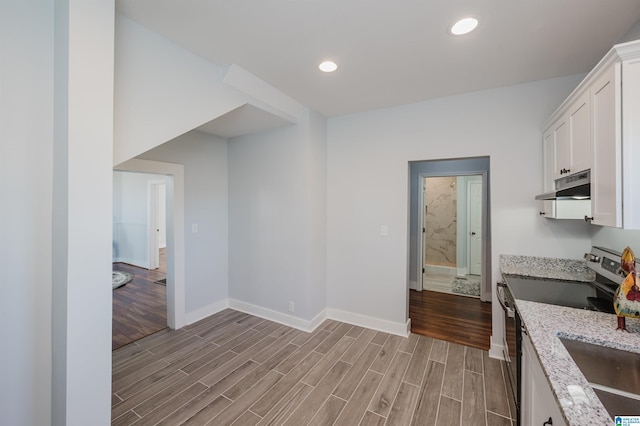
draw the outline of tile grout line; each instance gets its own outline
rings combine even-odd
[[[488,425],[488,414],[487,399],[486,395],[487,391],[486,384],[485,376],[484,372],[486,371],[485,368],[485,357],[483,356],[481,357],[482,361],[482,368],[483,372],[482,374],[483,388],[484,410],[485,425]]]
[[[442,393],[444,386],[446,371],[446,368],[448,363],[450,347],[450,342],[447,342],[447,350],[446,352],[444,365],[443,374],[442,380],[438,397],[438,404],[437,406],[435,419],[437,420],[440,411],[440,407],[442,399],[443,394]]]

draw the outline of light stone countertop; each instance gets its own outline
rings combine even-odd
[[[499,258],[500,266],[502,274],[541,279],[546,279],[568,281],[572,281],[591,282],[595,280],[595,274],[592,270],[588,269],[584,260],[563,259],[555,258],[524,256],[501,254]]]
[[[640,320],[627,318],[626,322],[629,332],[616,331],[617,317],[611,314],[515,299],[516,306],[543,369],[560,407],[567,424],[573,426],[598,425],[613,425],[614,422],[561,342],[559,336],[632,352],[640,353]],[[587,268],[584,261],[577,260],[522,256],[500,255],[500,269],[508,285],[509,275],[545,280],[581,281],[588,282],[595,280],[595,274]]]

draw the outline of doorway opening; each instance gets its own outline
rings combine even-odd
[[[421,176],[421,221],[422,238],[421,273],[422,289],[479,298],[482,272],[482,175],[459,176]]]
[[[148,189],[152,185],[165,183],[165,212],[166,246],[165,251],[166,259],[165,263],[166,275],[165,287],[154,282],[156,287],[164,287],[166,296],[166,326],[172,329],[180,328],[186,324],[185,287],[185,252],[184,211],[184,165],[137,159],[131,159],[114,167],[114,171],[141,173],[153,175],[154,179],[146,183],[148,196],[143,197],[144,206],[139,209],[137,214],[147,219],[147,224],[135,228],[141,233],[148,233],[152,235],[156,232],[159,219],[152,225],[148,215],[158,214],[157,210],[149,208],[152,203],[151,199],[153,192]],[[158,265],[162,261],[158,251],[148,249],[151,239],[146,237],[143,244],[147,249],[147,255],[143,256],[148,262],[158,261]],[[161,196],[157,194],[161,187],[156,187],[157,198],[154,204],[161,204]],[[157,269],[147,271],[155,274],[159,273]],[[161,245],[160,241],[162,237],[158,237],[157,245]],[[114,260],[116,255],[116,248],[114,243]],[[114,210],[118,201],[114,199]],[[137,218],[142,222],[146,219]]]
[[[167,291],[166,258],[161,251],[166,251],[166,182],[169,177],[156,174],[141,173],[125,171],[113,171],[113,273],[124,274],[129,278],[125,281],[120,281],[113,287],[112,308],[112,349],[114,350],[167,328]]]
[[[411,332],[487,350],[490,346],[491,326],[491,304],[491,280],[491,234],[489,176],[490,157],[465,158],[409,162],[409,258],[407,271],[409,292],[407,314],[411,321]],[[447,278],[436,284],[439,288],[430,288],[430,278],[438,274]],[[457,280],[461,288],[453,292],[453,285]],[[463,290],[471,288],[474,293],[472,297]],[[430,186],[437,190],[431,198]],[[474,286],[467,283],[472,279],[476,279]]]

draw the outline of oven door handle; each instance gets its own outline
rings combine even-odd
[[[506,315],[511,318],[515,318],[515,311],[513,307],[508,306],[505,300],[505,296],[504,294],[505,290],[508,291],[507,287],[505,283],[497,282],[497,296],[498,300]]]

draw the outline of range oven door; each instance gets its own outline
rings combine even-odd
[[[505,331],[503,339],[503,355],[505,360],[507,377],[508,379],[507,388],[511,409],[516,411],[512,415],[515,417],[517,426],[520,424],[520,385],[519,380],[521,368],[520,346],[521,336],[519,332],[521,328],[520,320],[515,305],[514,299],[508,287],[503,283],[498,283],[497,294],[499,302],[502,307],[505,327]]]

